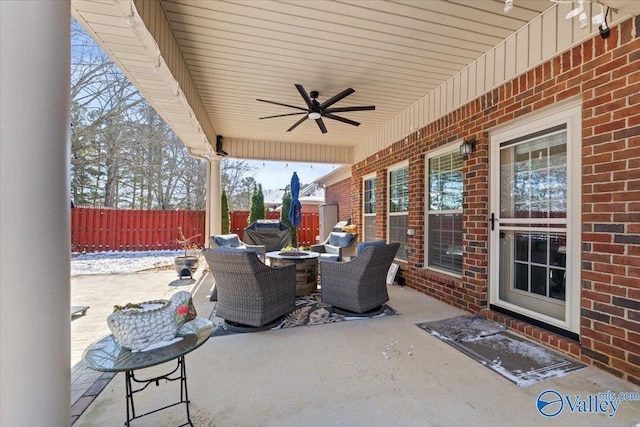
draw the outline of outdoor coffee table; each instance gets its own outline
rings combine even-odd
[[[296,269],[296,296],[302,296],[307,295],[317,290],[317,282],[318,260],[320,254],[316,252],[298,250],[294,251],[273,251],[266,254],[268,264],[272,267],[295,263]]]
[[[187,421],[180,426],[193,425],[190,419],[185,360],[184,356],[196,349],[206,342],[210,336],[213,324],[207,319],[199,318],[189,323],[196,324],[198,328],[184,328],[194,333],[179,334],[182,340],[165,347],[143,352],[134,352],[120,346],[112,335],[105,336],[89,346],[83,354],[82,359],[87,367],[97,371],[106,372],[125,372],[126,400],[127,405],[125,426],[129,426],[132,420],[184,403],[186,407]],[[137,416],[134,405],[134,394],[143,391],[152,383],[159,385],[159,381],[163,379],[169,381],[181,380],[180,401],[145,413]],[[172,361],[177,359],[177,366],[171,371],[166,374],[146,379],[139,379],[135,377],[134,371],[150,367]],[[137,389],[133,389],[133,382],[144,385]],[[176,376],[170,377],[178,371]]]

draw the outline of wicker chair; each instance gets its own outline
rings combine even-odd
[[[320,260],[331,261],[345,261],[345,259],[355,256],[356,252],[356,248],[358,233],[331,232],[324,242],[311,246],[311,251],[318,252],[320,253]]]
[[[240,249],[252,249],[257,253],[260,260],[264,262],[265,258],[266,251],[266,247],[263,245],[251,245],[241,241],[237,234],[227,234],[225,235],[221,235],[209,236],[209,241],[211,248],[215,248],[224,247]]]
[[[365,247],[362,252],[348,262],[321,262],[321,289],[323,302],[345,311],[361,314],[376,309],[389,300],[386,282],[387,273],[400,246],[399,242],[386,245]]]
[[[230,322],[253,327],[262,327],[287,314],[293,310],[295,305],[296,275],[295,265],[291,264],[274,268],[264,265],[258,258],[255,252],[247,250],[222,249],[203,249],[203,254],[211,269],[217,291],[217,298],[216,315]]]

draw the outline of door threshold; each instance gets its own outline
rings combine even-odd
[[[580,343],[580,338],[579,334],[566,330],[561,328],[521,314],[490,303],[489,309],[496,312],[507,315],[514,318],[528,323],[532,325],[569,339],[576,342]]]

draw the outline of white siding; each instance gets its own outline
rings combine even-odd
[[[551,8],[499,44],[424,97],[422,102],[418,102],[406,110],[419,109],[417,113],[422,119],[421,126],[428,124],[493,89],[587,39],[597,33],[598,28],[590,22],[588,28],[581,31],[577,19],[565,20],[566,14],[572,10],[572,5],[561,3]],[[359,161],[415,131],[415,124],[391,119],[383,128],[368,136],[355,147],[355,160]],[[589,17],[601,12],[598,4],[585,3]],[[614,22],[620,17],[611,11],[610,22]],[[405,117],[404,113],[397,117]]]
[[[287,142],[256,140],[252,139],[234,138],[224,137],[224,149],[230,156],[235,158],[269,160],[343,164],[348,164],[353,163],[353,151],[352,147],[344,146],[330,146],[318,144],[303,144]]]

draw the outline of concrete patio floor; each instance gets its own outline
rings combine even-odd
[[[395,316],[212,338],[186,357],[191,416],[194,426],[542,426],[637,426],[640,422],[640,401],[627,401],[621,403],[614,417],[593,413],[572,413],[567,407],[555,418],[545,418],[536,409],[537,396],[545,390],[554,390],[562,395],[579,396],[584,399],[602,392],[640,392],[640,388],[597,369],[588,368],[526,387],[521,388],[418,328],[415,324],[454,316],[465,313],[408,288],[391,286],[389,304],[402,314]],[[73,426],[122,425],[125,419],[124,374],[118,374],[112,380],[102,379],[106,387],[86,405]],[[186,288],[174,285],[175,274],[171,270],[149,273],[108,276],[109,286],[118,289],[140,286],[143,292],[130,296],[129,301],[165,298],[174,291]],[[85,318],[72,321],[72,333],[90,315],[95,315],[94,338],[84,334],[84,344],[74,336],[74,354],[108,332],[105,314],[96,308],[104,303],[108,313],[113,303],[106,303],[109,292],[91,295],[92,300],[72,301],[93,306]],[[136,396],[136,410],[140,413],[178,401],[180,384],[161,383],[159,387],[151,386]],[[200,270],[196,276],[199,280],[186,285],[193,288],[194,301],[200,317],[208,317],[212,307],[207,297],[212,281],[209,274]],[[176,426],[186,421],[184,404],[135,421],[131,425]],[[163,365],[146,370],[149,376],[172,370],[176,363]],[[145,291],[142,283],[155,284]],[[149,294],[153,290],[164,294]]]
[[[72,412],[71,423],[75,421],[113,376],[113,374],[97,372],[85,367],[81,361],[83,352],[91,343],[104,336],[110,334],[106,319],[113,310],[114,304],[122,305],[128,302],[140,302],[152,299],[168,299],[175,293],[182,290],[191,291],[196,284],[196,280],[177,280],[175,270],[155,270],[126,274],[100,274],[71,276],[71,305],[76,306],[90,306],[84,315],[72,316],[71,321],[71,394]],[[202,277],[202,271],[198,271],[195,277]]]

